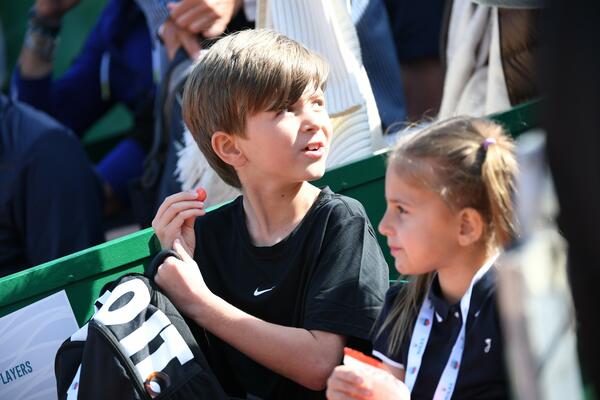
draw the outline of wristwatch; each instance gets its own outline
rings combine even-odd
[[[24,43],[24,47],[29,49],[36,53],[39,57],[45,61],[51,62],[59,39],[58,37],[61,27],[60,21],[40,16],[36,13],[35,7],[32,7],[28,14],[28,26],[25,37]]]

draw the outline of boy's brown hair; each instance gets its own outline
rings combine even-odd
[[[268,30],[244,30],[219,39],[194,67],[188,78],[184,89],[182,111],[184,120],[198,146],[211,166],[226,183],[241,189],[240,180],[234,168],[225,162],[214,152],[211,142],[212,135],[217,131],[244,137],[247,118],[263,111],[277,111],[282,110],[295,103],[309,87],[324,89],[328,71],[328,67],[324,59],[284,35]]]

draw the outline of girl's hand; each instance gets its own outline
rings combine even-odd
[[[173,249],[181,258],[181,260],[171,256],[166,258],[163,263],[158,268],[154,279],[156,283],[164,292],[181,312],[189,317],[194,318],[203,308],[202,302],[212,295],[212,294],[206,285],[197,264],[186,251],[179,239],[174,239]]]
[[[198,200],[198,194],[195,192],[180,192],[166,198],[159,208],[155,217],[152,222],[152,226],[160,242],[163,249],[172,248],[175,239],[179,238],[188,254],[194,254],[195,246],[195,240],[194,223],[196,218],[205,214],[204,207],[204,203]]]
[[[328,400],[361,399],[371,399],[372,393],[365,385],[365,382],[359,371],[352,367],[345,365],[341,365],[336,367],[328,379],[326,395]]]
[[[410,400],[410,395],[408,389],[403,382],[397,379],[389,372],[367,365],[359,367],[346,365],[342,365],[335,368],[328,380],[326,396],[330,400],[360,399],[379,400]]]

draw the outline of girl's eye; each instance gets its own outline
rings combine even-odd
[[[324,107],[325,106],[325,102],[324,99],[320,98],[318,98],[313,100],[313,105],[317,108],[319,109]]]
[[[406,208],[405,210],[401,205],[400,207],[398,204],[397,209],[400,213],[401,214],[407,214]]]

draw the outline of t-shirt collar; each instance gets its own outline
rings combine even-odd
[[[494,291],[497,271],[494,265],[476,282],[473,288],[469,310],[469,315],[476,315],[479,311],[485,299],[491,295]],[[432,282],[431,290],[429,292],[429,297],[434,307],[436,319],[440,322],[444,320],[452,314],[460,311],[460,301],[454,304],[449,304],[443,296],[437,273]],[[490,263],[494,263],[497,258],[497,254],[485,262],[484,266]]]

